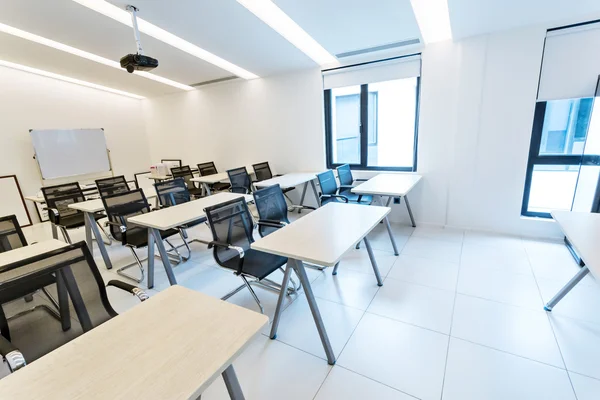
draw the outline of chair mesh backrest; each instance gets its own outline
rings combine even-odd
[[[202,163],[197,165],[199,171],[199,175],[202,176],[206,176],[213,175],[218,173],[215,165],[214,162],[205,162],[207,163]]]
[[[345,185],[348,186],[352,185],[354,180],[353,179],[352,173],[349,165],[345,164],[337,168],[338,173],[338,177],[341,185]]]
[[[271,179],[273,176],[270,168],[268,162],[264,162],[257,164],[253,165],[253,167],[256,177],[257,181],[261,181],[269,179]]]
[[[250,244],[254,241],[252,236],[253,230],[253,225],[252,218],[244,198],[239,198],[209,207],[204,210],[211,228],[213,240],[235,246],[240,247],[246,251],[250,248]],[[239,256],[238,252],[234,250],[230,250],[216,246],[214,249],[214,256],[217,263],[222,264],[227,261]]]
[[[241,167],[227,171],[231,185],[231,192],[236,193],[247,194],[252,192],[251,184],[251,180],[249,175],[245,167]]]
[[[109,221],[128,227],[127,218],[137,215],[144,214],[151,211],[146,198],[141,188],[124,193],[120,193],[108,196],[102,197],[103,204],[108,217]],[[110,226],[111,235],[117,240],[122,240],[123,236],[120,227],[112,224]]]
[[[334,174],[332,170],[328,170],[317,175],[322,194],[327,195],[331,195],[336,194],[338,188],[336,180]]]
[[[130,188],[124,176],[118,176],[109,178],[101,179],[95,181],[97,188],[101,196],[107,196],[118,193],[122,193],[129,192]]]
[[[27,246],[27,242],[15,215],[11,215],[0,218],[0,253],[22,247]]]
[[[181,167],[171,168],[171,173],[174,179],[175,178],[182,178],[185,180],[186,186],[190,189],[195,187],[193,182],[190,180],[194,177],[190,167],[188,166],[183,166]]]
[[[176,179],[154,183],[159,200],[161,206],[166,207],[188,202],[191,200],[189,191],[188,191],[184,178],[174,178]]]
[[[46,203],[49,208],[57,209],[60,217],[71,216],[82,212],[80,211],[68,208],[68,205],[79,202],[82,202],[86,200],[80,187],[78,182],[70,183],[46,187],[42,187],[42,191]]]
[[[253,195],[260,220],[268,220],[289,223],[287,205],[282,191],[279,185],[277,184],[255,191]],[[267,235],[278,229],[278,228],[259,225],[259,233],[263,236]]]
[[[48,291],[54,298],[58,299],[55,276],[58,270],[71,271],[90,323],[87,329],[96,327],[117,315],[109,303],[103,280],[85,242],[80,242],[72,245],[2,267],[3,282],[0,286],[0,298],[4,299],[23,295],[32,283],[38,283]],[[26,361],[30,362],[52,351],[83,333],[84,326],[75,310],[71,296],[69,294],[69,305],[71,321],[71,329],[62,331],[61,323],[48,313],[41,310],[13,319],[0,321],[7,325],[11,342],[24,354]],[[28,309],[32,306],[19,299],[16,303],[10,303],[14,307],[21,307],[16,312]],[[34,296],[34,303],[42,304],[41,295],[37,292]]]

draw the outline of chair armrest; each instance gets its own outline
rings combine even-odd
[[[316,208],[311,206],[291,205],[290,208],[298,210],[299,208],[300,210],[303,209],[316,210]]]
[[[60,215],[58,209],[49,207],[44,207],[43,210],[48,211],[48,214],[50,221],[56,225],[58,225],[60,222]]]
[[[229,250],[234,250],[238,252],[239,258],[237,269],[237,273],[238,275],[242,273],[243,266],[244,260],[244,256],[245,254],[243,248],[237,246],[233,246],[223,242],[216,241],[212,241],[208,244],[208,248],[219,247]]]
[[[11,373],[16,371],[27,365],[24,357],[20,351],[9,341],[7,339],[0,335],[0,354],[6,361],[11,372]]]
[[[350,190],[356,186],[353,185],[340,185],[339,190],[339,191],[346,190]]]
[[[322,200],[323,199],[332,198],[337,198],[342,199],[344,203],[348,203],[348,198],[344,196],[340,195],[321,195]]]
[[[112,280],[107,283],[107,286],[113,286],[128,292],[136,296],[142,302],[148,299],[150,297],[140,288],[125,282],[118,280]]]
[[[370,179],[356,179],[353,181],[358,182],[365,182],[369,180]]]
[[[250,193],[248,189],[244,187],[234,186],[233,186],[229,188],[229,191],[232,193],[241,193],[238,191],[243,191],[242,195],[243,194],[248,194]],[[238,190],[237,192],[235,191]]]
[[[282,221],[259,219],[257,223],[257,225],[267,226],[277,228],[281,228],[289,224],[285,223],[287,222]]]

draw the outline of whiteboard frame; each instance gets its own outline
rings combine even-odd
[[[80,174],[70,175],[58,177],[48,178],[44,178],[35,148],[35,146],[32,146],[34,151],[34,155],[33,157],[36,162],[37,168],[42,184],[47,181],[55,181],[67,178],[76,177],[89,176],[93,176],[97,173],[86,174]],[[107,173],[114,177],[114,173],[110,151],[107,147],[106,149],[109,166],[109,170],[104,172],[99,172],[96,174],[103,175]],[[90,129],[94,129],[92,128],[69,128],[74,130],[77,129],[81,130]],[[35,129],[28,129],[30,134]],[[97,128],[104,132],[105,132],[104,128]]]
[[[7,175],[3,176],[0,176],[0,180],[9,178],[13,178],[14,181],[21,199],[21,204],[22,204],[26,214],[29,223],[24,225],[19,225],[22,227],[31,226],[32,222],[28,207],[27,207],[18,179],[16,175]]]

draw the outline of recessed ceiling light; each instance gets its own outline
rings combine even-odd
[[[326,50],[275,4],[269,0],[236,0],[242,5],[296,47],[313,60],[319,65],[327,65],[337,63],[337,59]]]
[[[425,43],[433,43],[452,39],[452,34],[447,0],[411,0],[412,7]]]
[[[258,76],[207,51],[169,32],[138,17],[137,20],[139,31],[207,62],[232,73],[244,79],[253,79],[258,78]],[[78,3],[128,26],[132,27],[131,15],[127,11],[107,2],[103,0],[72,0]]]
[[[118,69],[125,72],[125,69],[121,68],[120,63],[64,44],[15,28],[5,24],[0,23],[0,31],[18,37],[40,44],[78,56],[98,63]],[[184,90],[194,90],[194,88],[156,75],[141,71],[135,71],[134,74],[165,84]]]
[[[10,62],[6,61],[0,60],[0,66],[4,66],[10,68],[59,80],[104,91],[113,93],[138,99],[144,99],[145,97],[119,90],[76,79],[46,71]]]

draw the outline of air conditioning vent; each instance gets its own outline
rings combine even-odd
[[[421,42],[418,38],[414,38],[416,39],[411,39],[373,47],[350,51],[337,54],[336,55],[337,58],[341,58],[355,56],[375,52],[392,49],[418,44]]]

